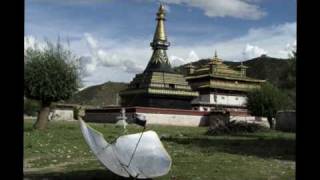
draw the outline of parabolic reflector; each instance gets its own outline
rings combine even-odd
[[[133,177],[141,179],[149,178],[153,178],[157,177],[162,176],[168,173],[171,167],[171,159],[169,155],[163,146],[156,132],[152,131],[148,131],[141,133],[127,135],[121,136],[117,138],[116,142],[111,144],[106,141],[101,133],[86,124],[83,120],[79,120],[81,128],[84,138],[88,145],[99,161],[111,171],[116,174],[120,176],[127,177]]]

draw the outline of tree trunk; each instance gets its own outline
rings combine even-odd
[[[33,127],[36,129],[42,130],[46,129],[48,121],[48,117],[50,110],[50,103],[42,103],[40,111],[38,115],[37,120]]]
[[[274,127],[273,118],[271,117],[267,117],[268,123],[269,121],[270,129],[274,129]]]

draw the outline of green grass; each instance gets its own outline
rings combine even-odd
[[[290,180],[295,179],[295,134],[273,131],[248,134],[240,134],[220,136],[207,136],[203,134],[208,130],[204,127],[173,127],[152,125],[147,128],[157,132],[173,161],[172,167],[168,175],[156,179],[162,180],[174,177],[179,180],[208,180]],[[50,178],[51,179],[121,179],[106,169],[98,161],[90,151],[82,136],[78,122],[50,122],[48,130],[44,131],[38,131],[32,129],[33,120],[25,120],[24,133],[24,148],[25,170],[25,177],[36,179]],[[116,127],[112,124],[101,124],[89,123],[92,127],[103,133],[107,140],[111,140],[121,134],[121,129]],[[141,131],[140,127],[133,125],[128,125],[129,133],[133,133]]]

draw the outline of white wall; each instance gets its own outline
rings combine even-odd
[[[193,100],[192,103],[195,104],[204,104],[217,105],[221,105],[240,106],[245,106],[247,99],[247,97],[243,95],[231,95],[223,94],[209,93],[211,94],[207,94],[201,95]]]
[[[74,120],[74,114],[73,110],[70,110],[66,109],[68,110],[60,109],[54,109],[52,113],[49,115],[49,119],[54,121],[57,120]]]
[[[207,116],[193,115],[187,115],[169,114],[165,114],[145,113],[137,113],[145,116],[147,120],[147,124],[159,124],[166,125],[185,126],[190,126],[197,127],[201,124],[205,122],[207,120]]]
[[[136,113],[145,116],[147,121],[147,124],[160,124],[164,125],[185,126],[192,126],[197,127],[201,125],[206,122],[207,116],[197,115],[189,115],[169,114],[147,113],[142,113],[140,112]],[[117,122],[117,117],[121,114],[119,113],[86,113],[86,117],[84,119],[88,122],[114,123]],[[127,122],[132,122],[132,113],[126,113],[127,118]]]
[[[230,121],[238,121],[236,122],[243,121],[249,123],[256,123],[269,128],[270,126],[267,120],[268,119],[264,117],[248,116],[230,116]]]
[[[136,113],[142,115],[146,116],[147,124],[159,124],[163,125],[184,126],[188,126],[197,127],[205,125],[207,125],[208,121],[208,116],[196,115],[191,115],[171,114],[167,114],[147,113],[143,113],[139,112],[141,113]],[[119,114],[121,113],[87,113],[86,116],[85,120],[88,122],[112,123],[116,123],[117,121],[117,116],[121,115]],[[267,127],[269,127],[269,125],[266,118],[263,118],[251,116],[230,116],[230,120],[241,121],[245,121],[249,123],[257,123]],[[126,121],[131,122],[132,120],[132,113],[126,113],[128,120]]]

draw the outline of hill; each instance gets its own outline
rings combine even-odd
[[[116,105],[117,103],[117,94],[118,92],[127,88],[127,83],[117,82],[110,82],[110,81],[103,84],[92,86],[91,86],[80,91],[74,95],[71,99],[66,102],[70,103],[81,104],[96,106]]]

